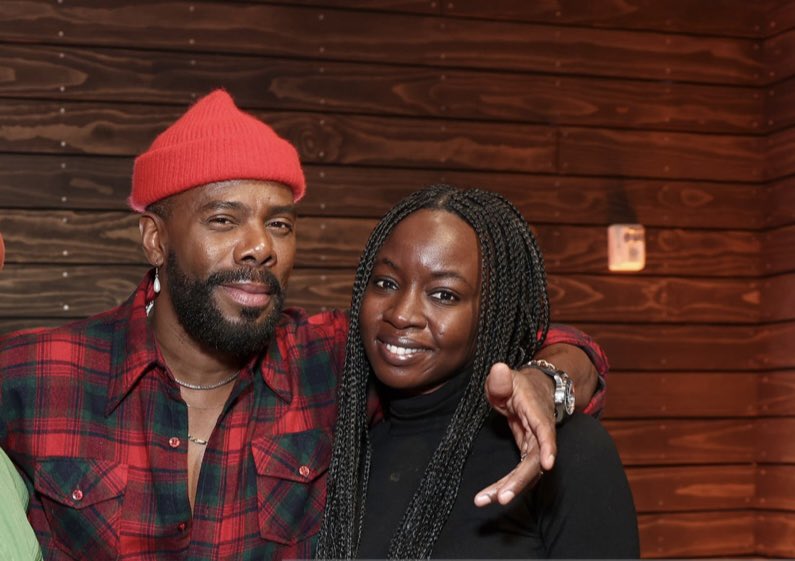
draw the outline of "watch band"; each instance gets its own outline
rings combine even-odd
[[[555,419],[557,425],[574,413],[575,405],[575,400],[573,382],[566,372],[556,367],[551,363],[542,359],[532,359],[524,365],[536,369],[552,378],[555,384],[555,388],[553,392],[553,399],[555,407]]]

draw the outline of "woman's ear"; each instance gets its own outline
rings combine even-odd
[[[167,235],[164,221],[158,216],[152,213],[144,213],[139,218],[139,228],[143,250],[149,263],[153,266],[158,267],[162,266],[165,261],[165,256],[167,253],[166,245]]]

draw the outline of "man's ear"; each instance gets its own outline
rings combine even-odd
[[[158,216],[152,213],[144,213],[139,218],[139,229],[141,236],[142,247],[148,261],[152,266],[159,267],[163,265],[167,251],[166,247],[167,235],[165,225],[162,219]]]

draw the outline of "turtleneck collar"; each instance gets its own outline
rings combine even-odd
[[[383,394],[388,404],[387,411],[387,419],[390,424],[390,432],[419,432],[436,427],[446,427],[463,395],[472,373],[472,368],[466,368],[439,388],[427,394],[404,396],[385,388]]]

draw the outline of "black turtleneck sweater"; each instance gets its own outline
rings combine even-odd
[[[459,493],[451,513],[432,552],[433,558],[639,558],[639,545],[636,515],[631,493],[615,445],[597,420],[577,413],[559,427],[557,435],[558,453],[555,468],[543,476],[538,484],[505,506],[475,507],[473,501],[477,492],[507,474],[520,459],[506,420],[494,412],[479,433],[465,467]],[[373,452],[364,526],[359,551],[359,559],[386,558],[390,541],[449,422],[464,389],[465,376],[460,376],[431,394],[390,400],[386,419],[371,429]]]

